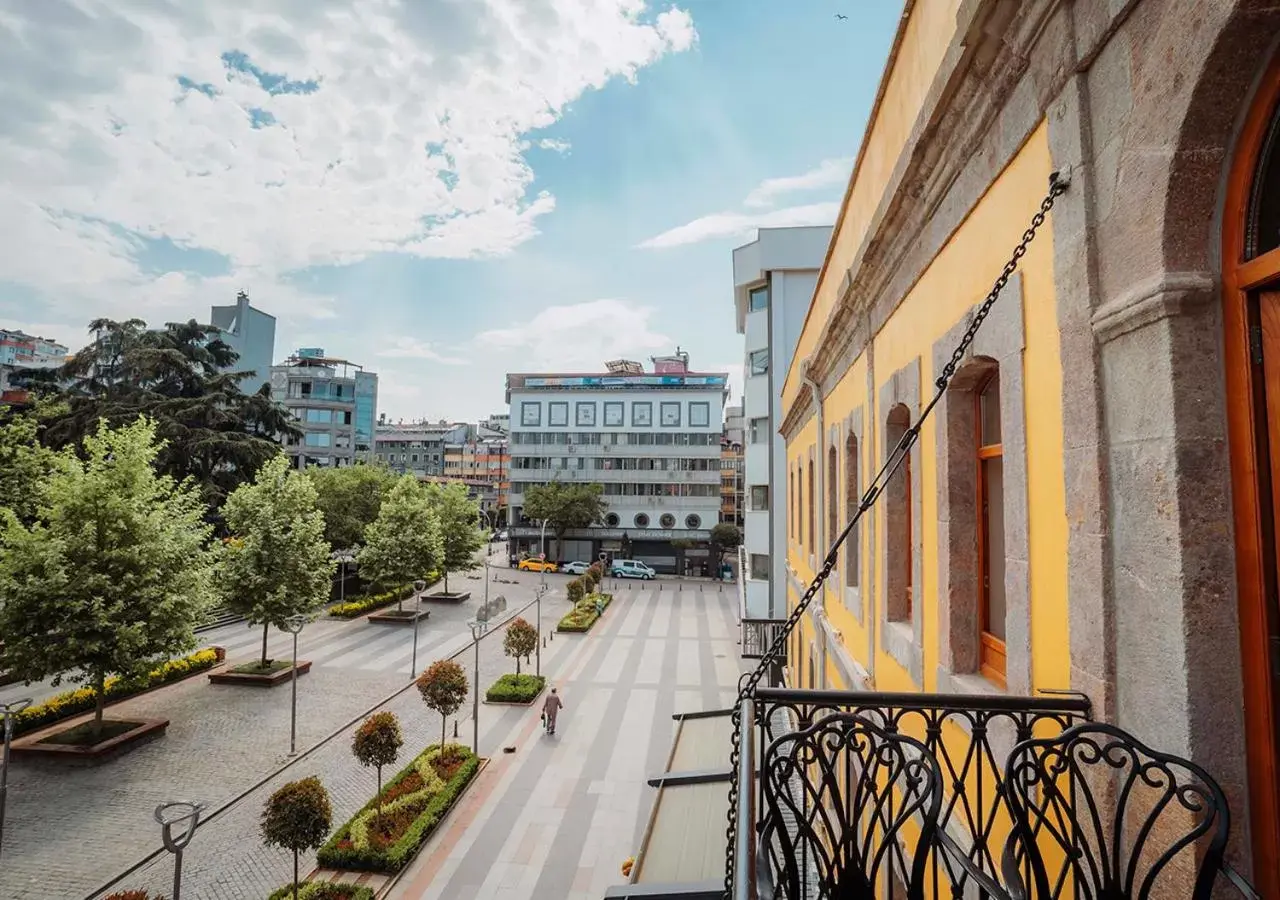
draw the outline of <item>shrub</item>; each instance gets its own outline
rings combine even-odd
[[[468,682],[464,671],[459,664],[451,660],[438,660],[419,676],[416,683],[423,700],[429,708],[441,714],[442,718],[442,732],[441,747],[445,742],[445,732],[448,716],[455,714],[467,697],[468,689]]]
[[[579,633],[589,631],[600,615],[596,608],[597,599],[602,601],[602,609],[607,607],[612,601],[612,595],[607,593],[594,593],[577,603],[573,609],[561,619],[557,626],[557,631]]]
[[[516,659],[516,674],[520,675],[520,660],[522,656],[526,658],[537,649],[538,633],[534,626],[521,617],[517,617],[507,628],[503,643],[504,654]]]
[[[434,830],[456,799],[478,771],[479,759],[466,747],[454,744],[441,747],[434,744],[394,777],[383,791],[383,796],[396,795],[383,808],[389,814],[398,809],[421,806],[421,811],[404,832],[389,846],[379,848],[370,844],[368,828],[377,800],[373,800],[334,833],[317,854],[318,865],[328,868],[394,873],[406,866]],[[445,754],[463,761],[446,783],[436,772],[431,763]],[[397,791],[412,775],[419,777],[421,786],[410,794]]]
[[[352,752],[361,765],[367,767],[372,766],[376,768],[377,778],[377,797],[381,797],[381,771],[383,766],[394,763],[403,744],[403,738],[400,724],[396,716],[390,712],[379,712],[369,717],[357,730],[353,739]]]
[[[546,679],[540,676],[524,674],[508,674],[502,675],[486,692],[486,700],[492,702],[525,703],[531,702],[540,694],[544,687]]]
[[[412,594],[412,584],[388,591],[357,597],[345,603],[332,606],[329,610],[329,616],[344,619],[353,619],[363,614],[394,603],[398,603]],[[433,585],[440,579],[438,573],[432,571],[425,580],[428,586]]]
[[[268,799],[261,817],[261,830],[265,843],[293,851],[293,883],[295,894],[298,886],[298,858],[301,851],[320,847],[330,827],[332,813],[328,794],[317,777],[312,776],[296,782],[288,783],[279,789]]]
[[[375,900],[375,893],[370,887],[336,882],[309,882],[300,886],[297,900]],[[271,894],[268,900],[291,900],[293,893],[293,886],[289,885],[279,889]]]
[[[197,672],[211,668],[219,662],[219,652],[212,647],[187,656],[167,661],[142,678],[129,678],[107,677],[104,686],[104,702],[117,701],[146,690],[179,680]],[[20,735],[95,708],[95,695],[92,688],[83,688],[58,694],[39,704],[34,704],[16,715],[14,721],[14,735]]]
[[[579,603],[585,595],[585,587],[582,578],[575,578],[568,583],[567,588],[567,594],[569,601],[575,604]]]

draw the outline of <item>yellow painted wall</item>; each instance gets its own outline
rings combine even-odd
[[[783,389],[783,405],[789,405],[801,385],[796,364],[811,353],[823,325],[833,307],[840,282],[864,238],[902,150],[910,136],[937,71],[956,31],[956,13],[961,0],[917,0],[899,40],[896,57],[883,79],[883,94],[867,131],[851,180],[852,186],[833,237],[828,260],[821,277]]]
[[[864,486],[885,456],[883,422],[887,411],[877,407],[880,388],[894,373],[919,358],[923,406],[928,401],[933,378],[933,344],[984,298],[1042,198],[1052,166],[1043,123],[967,217],[874,340],[874,391],[866,397],[866,359],[858,359],[823,402],[827,428],[861,405],[866,417],[860,464]],[[1052,219],[1048,220],[1021,263],[1025,317],[1024,379],[1026,420],[1033,687],[1068,687],[1069,673],[1066,566],[1067,536],[1063,474],[1062,381],[1053,276]],[[937,543],[937,423],[932,420],[924,427],[913,461],[921,472],[922,566],[916,601],[923,604],[924,684],[916,684],[898,663],[879,649],[873,664],[877,690],[934,690],[939,654]],[[883,515],[878,513],[874,554],[863,530],[862,573],[864,621],[858,622],[840,602],[827,602],[827,612],[852,657],[869,669],[866,616],[872,615],[878,600],[868,588],[884,583]],[[813,414],[787,444],[789,466],[807,458],[818,437]],[[803,582],[814,577],[809,555],[789,539],[788,561]],[[852,250],[838,243],[829,268],[842,272],[852,261]],[[806,333],[817,334],[826,316],[814,318],[820,302],[815,299]],[[842,465],[839,497],[844,497]]]

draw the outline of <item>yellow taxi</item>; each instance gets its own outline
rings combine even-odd
[[[558,571],[556,563],[535,558],[527,558],[520,561],[517,566],[518,570],[534,572],[551,572],[553,573]]]

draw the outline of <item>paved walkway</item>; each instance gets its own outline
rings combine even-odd
[[[673,713],[729,706],[741,670],[733,614],[737,594],[703,582],[652,582],[622,590],[601,625],[587,637],[558,638],[550,670],[565,701],[556,737],[543,735],[534,712],[501,722],[510,726],[492,746],[516,746],[516,754],[497,754],[450,822],[448,831],[432,841],[389,895],[396,900],[599,900],[609,885],[621,883],[620,864],[638,850],[654,795],[645,780],[663,770],[674,733]]]

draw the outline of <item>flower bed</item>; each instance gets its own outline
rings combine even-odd
[[[442,749],[437,745],[432,745],[392,779],[382,791],[382,811],[378,818],[376,797],[340,828],[318,852],[317,861],[321,867],[344,870],[395,873],[409,863],[478,771],[480,761],[467,747],[449,743]]]
[[[612,601],[612,594],[600,593],[590,595],[575,604],[574,609],[564,616],[557,625],[557,631],[561,632],[582,633],[589,631],[599,617],[596,605],[597,600],[603,600],[601,609],[606,609]]]
[[[237,674],[254,675],[270,675],[292,666],[292,661],[288,659],[272,659],[267,661],[265,668],[259,660],[230,667],[229,672]]]
[[[532,702],[545,688],[546,678],[537,675],[521,674],[517,675],[508,673],[500,677],[487,691],[485,696],[486,702],[519,703],[526,704]]]
[[[308,882],[300,886],[297,900],[375,900],[375,893],[370,887],[334,882]],[[293,885],[287,885],[272,893],[267,900],[293,900]]]
[[[405,585],[404,587],[389,591],[357,597],[344,603],[335,605],[328,610],[329,616],[342,619],[353,619],[371,611],[413,597],[412,585]],[[434,585],[439,579],[439,575],[431,573],[426,580],[428,586]]]
[[[188,656],[168,661],[141,678],[129,678],[107,677],[105,684],[105,703],[112,703],[147,690],[177,681],[196,673],[213,667],[223,660],[220,649],[209,648]],[[95,694],[91,688],[82,688],[56,695],[42,703],[33,705],[18,713],[14,720],[14,735],[21,735],[95,708]]]

